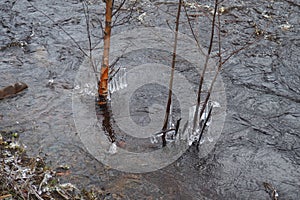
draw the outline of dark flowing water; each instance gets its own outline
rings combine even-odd
[[[221,74],[226,89],[227,105],[226,118],[223,131],[211,152],[204,157],[199,158],[197,150],[192,146],[174,163],[157,171],[141,174],[136,174],[121,172],[105,166],[91,155],[81,141],[73,119],[72,96],[77,72],[86,59],[84,55],[69,37],[61,30],[60,26],[71,35],[84,50],[88,50],[88,43],[83,5],[78,1],[31,1],[34,6],[48,15],[54,21],[50,20],[24,0],[0,2],[1,17],[0,32],[1,60],[0,87],[20,81],[27,83],[30,88],[16,97],[0,100],[0,132],[19,132],[30,154],[45,156],[52,167],[64,164],[70,164],[72,175],[63,178],[77,185],[104,189],[107,194],[107,200],[116,198],[115,194],[122,199],[270,199],[263,186],[263,182],[271,183],[277,190],[280,199],[300,199],[300,91],[299,46],[300,34],[299,1],[225,1],[221,4],[226,9],[221,17],[222,41],[223,49],[228,56],[232,50],[240,49],[247,41],[257,40],[253,45],[240,52],[225,63]],[[168,28],[166,21],[173,27],[177,6],[174,4],[161,1],[138,1],[131,21],[114,28],[113,35],[135,27],[154,26]],[[95,44],[100,41],[101,33],[99,22],[103,17],[103,1],[90,1],[91,36]],[[207,27],[211,24],[206,15],[189,8],[190,14],[197,17],[192,19],[192,25],[199,29],[201,45],[207,48],[210,34]],[[142,52],[137,52],[120,61],[124,63],[144,62],[153,59],[164,61],[162,52],[150,54],[143,57]],[[204,10],[209,15],[213,2],[199,1],[197,9]],[[181,73],[188,75],[192,84],[198,80],[193,70],[180,68]],[[190,35],[186,19],[182,17],[181,31]],[[26,41],[28,45],[22,47],[8,44],[19,41]],[[146,12],[142,22],[137,18]],[[122,11],[122,17],[126,15],[126,11]]]

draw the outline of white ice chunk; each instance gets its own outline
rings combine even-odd
[[[115,142],[113,142],[110,147],[108,151],[110,154],[114,154],[117,153],[117,146]]]
[[[150,139],[151,143],[153,144],[158,143],[157,137],[156,136],[152,136]]]

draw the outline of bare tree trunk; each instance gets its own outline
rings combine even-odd
[[[99,104],[103,104],[102,105],[107,103],[108,88],[109,70],[109,60],[110,40],[111,32],[112,14],[113,4],[113,0],[106,0],[106,8],[105,21],[104,40],[104,48],[101,67],[100,80],[98,85],[99,103]]]

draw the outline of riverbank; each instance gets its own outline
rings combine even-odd
[[[0,160],[1,165],[0,172],[0,200],[25,199],[39,199],[37,200],[46,199],[85,199],[89,200],[96,199],[100,199],[104,197],[103,191],[87,190],[83,189],[79,190],[76,186],[71,183],[61,181],[60,177],[70,175],[70,170],[68,166],[61,166],[55,169],[51,169],[45,162],[45,158],[39,157],[29,157],[26,153],[26,147],[19,142],[17,133],[9,132],[0,132]]]

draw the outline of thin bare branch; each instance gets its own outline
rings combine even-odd
[[[172,100],[172,95],[173,81],[175,68],[176,56],[177,45],[178,35],[179,24],[180,14],[181,10],[182,0],[179,0],[178,4],[178,8],[176,20],[175,34],[175,38],[173,50],[172,62],[171,75],[169,85],[169,92],[167,105],[165,114],[164,123],[162,130],[165,131],[167,128],[168,123],[169,119],[170,111]],[[166,144],[166,133],[164,133],[162,137],[163,145],[164,147]]]
[[[115,10],[114,14],[114,18],[113,22],[114,21],[112,25],[112,28],[117,26],[124,25],[124,24],[129,22],[132,18],[135,7],[135,6],[137,3],[137,1],[135,1],[130,7],[129,13],[120,20],[118,20],[120,15],[121,15],[121,10],[120,6],[117,12]]]
[[[212,91],[213,88],[219,74],[222,68],[224,63],[225,63],[233,56],[252,45],[262,38],[263,37],[258,38],[255,40],[248,43],[242,47],[232,52],[228,57],[223,60],[223,58],[221,52],[221,38],[220,29],[219,31],[218,37],[219,47],[219,62],[218,67],[213,79],[209,88],[208,93],[205,99],[204,104],[205,105],[207,104],[211,95]],[[205,107],[202,107],[202,108],[199,115],[201,116],[204,113]],[[220,20],[218,20],[219,22],[217,23],[220,23]]]
[[[213,87],[214,81],[216,81],[217,75],[218,75],[220,70],[221,70],[222,64],[222,57],[221,50],[222,46],[221,39],[221,31],[222,30],[218,29],[218,42],[219,66],[218,70],[211,85],[210,89],[206,98],[203,106],[200,112],[199,118],[200,116],[200,119],[205,109],[209,104],[208,101],[210,97],[211,91]],[[200,142],[202,137],[207,123],[210,117],[212,112],[213,107],[212,105],[209,109],[209,111],[207,117],[206,117],[203,125],[201,128],[200,134],[197,143],[197,148],[199,149]],[[222,27],[220,25],[220,15],[218,12],[217,16],[218,22],[218,27]]]
[[[116,10],[112,13],[112,17],[117,13],[120,11],[124,4],[125,4],[126,0],[123,0]]]
[[[44,12],[41,10],[40,10],[29,1],[27,1],[33,8],[42,14],[57,26],[71,39],[78,48],[84,55],[88,57],[88,55],[81,47],[78,43],[64,28],[58,24],[50,17]]]
[[[96,84],[97,83],[99,79],[98,80],[97,72],[94,61],[93,62],[92,47],[92,42],[90,28],[90,20],[89,9],[87,4],[84,0],[82,3],[84,9],[84,13],[86,22],[86,26],[88,39],[89,49],[89,57],[90,63],[93,69],[95,76],[96,80]]]
[[[197,148],[199,148],[200,142],[202,138],[203,134],[209,119],[210,119],[210,117],[212,113],[213,106],[210,106],[209,111],[206,118],[205,119],[203,124],[201,128],[200,134],[196,145],[197,145]],[[204,107],[208,106],[208,104],[207,104],[202,107]]]
[[[209,49],[207,54],[205,60],[204,66],[201,74],[200,77],[197,100],[196,108],[195,110],[193,124],[193,131],[192,129],[193,133],[196,129],[198,121],[198,114],[200,105],[202,88],[203,83],[204,79],[204,77],[208,64],[208,62],[210,58],[211,51],[213,44],[214,33],[215,25],[215,20],[217,12],[218,4],[218,0],[215,0],[215,4],[213,18],[211,30],[211,36],[210,40]],[[205,109],[205,103],[204,106],[202,107],[202,111],[204,107]],[[201,113],[199,116],[201,117]]]
[[[196,42],[198,48],[204,56],[205,54],[200,46],[199,40],[198,39],[191,24],[191,22],[189,16],[187,12],[186,4],[184,3],[183,2],[184,9],[188,23],[190,29],[194,39]]]

